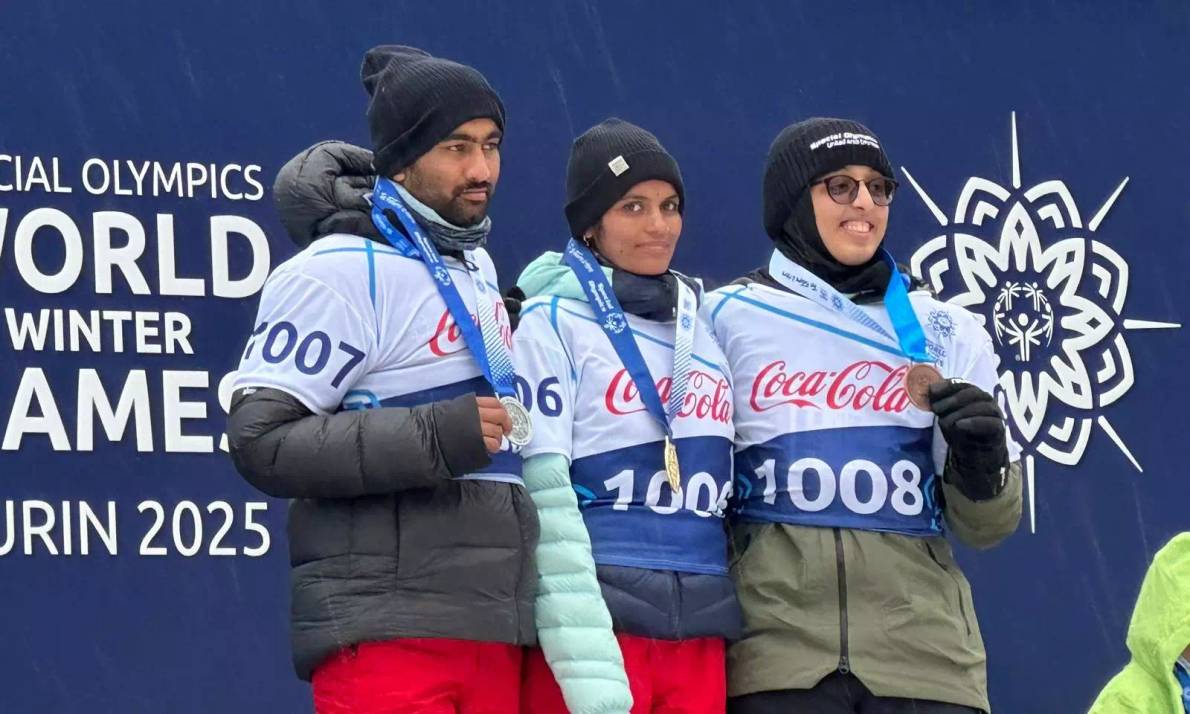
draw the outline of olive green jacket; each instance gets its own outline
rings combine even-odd
[[[729,696],[772,690],[811,688],[831,671],[851,671],[877,696],[905,697],[953,703],[990,711],[986,679],[986,656],[969,584],[955,561],[946,537],[917,537],[881,532],[746,522],[733,525],[733,573],[745,618],[745,636],[729,649]],[[991,548],[1016,530],[1022,511],[1020,464],[1011,465],[1005,489],[994,499],[973,503],[943,478],[944,516],[951,534],[970,547]]]

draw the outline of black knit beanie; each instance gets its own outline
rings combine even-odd
[[[812,118],[788,126],[778,135],[770,147],[764,179],[763,196],[764,225],[769,235],[776,239],[810,181],[829,172],[851,165],[869,166],[888,178],[893,178],[893,169],[875,134],[862,124],[850,120],[831,118]]]
[[[770,148],[763,184],[763,217],[766,231],[785,256],[813,272],[842,292],[854,294],[870,291],[883,292],[890,273],[878,250],[867,263],[855,266],[840,264],[830,253],[819,234],[808,186],[815,178],[850,165],[868,166],[891,179],[893,169],[875,134],[858,122],[831,118],[813,118],[788,126],[777,136]]]
[[[373,48],[365,54],[361,68],[361,79],[371,98],[367,111],[374,152],[373,164],[378,174],[390,177],[409,166],[464,122],[479,118],[490,118],[503,132],[505,119],[504,107],[499,97],[480,72],[468,66],[432,56],[420,49],[398,45],[382,45]]]
[[[612,117],[592,127],[574,140],[567,168],[567,201],[565,212],[572,236],[579,240],[585,231],[598,223],[604,213],[638,183],[653,179],[666,181],[672,185],[679,198],[679,212],[685,210],[684,188],[678,165],[653,134],[629,122]]]

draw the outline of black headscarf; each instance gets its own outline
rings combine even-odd
[[[891,272],[880,256],[880,246],[868,262],[854,266],[843,265],[829,253],[817,229],[810,189],[813,180],[849,165],[868,166],[891,178],[893,169],[877,138],[865,125],[850,120],[829,118],[811,118],[786,127],[776,138],[770,148],[763,182],[763,216],[766,230],[781,253],[825,280],[842,293],[853,294],[876,292],[882,293],[888,282]]]
[[[789,259],[813,272],[844,294],[856,294],[872,292],[883,293],[891,274],[890,268],[881,257],[879,248],[867,262],[857,265],[845,265],[832,256],[823,241],[817,228],[810,191],[805,189],[783,227],[780,236],[774,239],[775,247]]]

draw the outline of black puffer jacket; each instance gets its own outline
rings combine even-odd
[[[292,577],[292,636],[294,663],[299,676],[308,680],[317,666],[336,651],[359,642],[409,637],[450,638],[525,644],[536,641],[532,607],[536,582],[532,554],[539,533],[535,508],[521,485],[477,480],[452,480],[488,465],[474,393],[410,408],[387,407],[317,416],[286,392],[266,388],[237,390],[227,419],[230,451],[237,469],[249,482],[269,495],[291,499],[288,530]],[[376,238],[359,191],[363,183],[348,176],[366,174],[370,157],[365,151],[337,143],[323,143],[295,157],[280,172],[273,192],[286,229],[300,246],[329,233],[348,232]]]

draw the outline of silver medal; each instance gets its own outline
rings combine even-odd
[[[513,427],[507,437],[510,443],[519,448],[527,445],[532,437],[532,424],[530,414],[518,398],[511,396],[500,397],[500,402],[504,407],[510,418]]]

